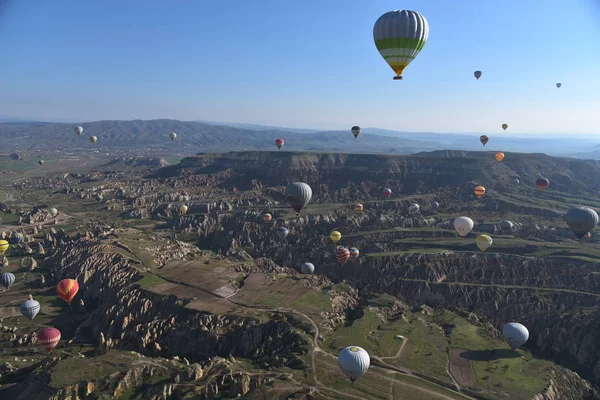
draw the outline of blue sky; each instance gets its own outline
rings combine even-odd
[[[356,125],[411,131],[438,132],[500,132],[503,122],[510,124],[506,134],[559,133],[600,133],[600,6],[593,0],[423,1],[307,0],[296,2],[277,0],[227,1],[104,0],[100,1],[52,0],[5,0],[0,7],[0,116],[57,121],[81,122],[104,119],[142,119],[165,118],[255,123],[295,127],[341,129]],[[393,72],[378,54],[372,39],[373,24],[382,13],[399,8],[417,10],[430,21],[430,38],[417,59],[404,71],[404,81],[392,81]],[[475,69],[484,71],[479,82],[472,76]]]

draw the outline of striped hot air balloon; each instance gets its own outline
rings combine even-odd
[[[474,192],[479,199],[485,194],[486,190],[483,186],[476,186],[474,190]]]
[[[331,232],[329,238],[335,243],[337,243],[342,238],[342,234],[338,231],[335,231],[335,230]]]
[[[548,179],[544,178],[540,178],[536,180],[536,185],[540,191],[543,191],[548,188],[550,183]]]
[[[343,247],[338,247],[335,251],[335,255],[337,260],[340,264],[344,264],[349,258],[350,256],[350,252],[347,248]]]
[[[350,257],[353,260],[357,259],[359,257],[360,253],[358,249],[354,247],[353,247],[349,249]]]
[[[4,287],[7,290],[13,285],[16,279],[15,275],[9,272],[5,272],[0,274],[0,285]]]
[[[392,190],[388,188],[384,188],[386,189],[383,189],[382,193],[383,197],[386,197],[387,198],[391,196],[392,192]]]
[[[79,286],[77,281],[73,279],[63,279],[58,283],[56,287],[57,293],[69,305],[79,290]]]
[[[39,302],[33,299],[33,298],[30,294],[28,299],[20,305],[20,310],[23,315],[30,320],[33,320],[38,313],[40,311],[41,307]]]
[[[364,208],[362,204],[358,203],[356,204],[355,205],[355,211],[358,212],[363,212]]]
[[[0,240],[0,254],[4,254],[8,249],[9,247],[9,242],[5,240]]]
[[[59,342],[61,338],[61,334],[59,330],[55,328],[45,328],[38,332],[37,337],[38,342],[41,347],[49,352],[52,352]]]

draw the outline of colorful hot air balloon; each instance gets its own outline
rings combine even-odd
[[[486,190],[483,186],[476,186],[474,190],[474,192],[479,199],[485,194]]]
[[[16,232],[12,234],[12,239],[13,239],[15,243],[19,243],[23,241],[24,240],[24,236],[23,234],[19,232]]]
[[[83,131],[83,127],[79,126],[76,126],[74,129],[75,134],[80,136],[81,134],[82,136]]]
[[[358,212],[363,212],[364,208],[362,204],[358,203],[356,204],[355,205],[355,211]]]
[[[9,242],[5,240],[0,240],[0,255],[2,255],[8,250],[9,246]]]
[[[503,124],[502,125],[503,130],[506,130],[508,127],[509,126],[505,123]]]
[[[38,332],[37,336],[37,340],[40,346],[41,347],[49,352],[52,352],[59,342],[61,338],[61,334],[59,330],[55,328],[45,328]]]
[[[559,88],[563,85],[560,83],[556,83],[556,87]]]
[[[315,268],[313,264],[308,262],[305,262],[301,267],[301,269],[302,273],[307,274],[311,274],[314,272]]]
[[[272,219],[272,215],[270,213],[267,213],[263,214],[263,221],[266,222],[270,222]]]
[[[592,231],[597,225],[599,221],[598,214],[593,209],[586,207],[576,207],[569,209],[565,217],[568,226],[574,233],[577,238],[581,240],[584,236]]]
[[[15,280],[15,275],[9,272],[5,272],[0,274],[0,285],[4,287],[7,290],[14,284]]]
[[[505,158],[505,156],[503,152],[499,152],[495,153],[495,156],[494,156],[496,160],[500,162],[501,161]]]
[[[478,248],[482,251],[484,251],[488,249],[493,244],[493,240],[489,235],[483,234],[478,236],[477,236],[475,241]]]
[[[287,201],[294,210],[299,214],[302,209],[308,204],[312,197],[312,190],[308,184],[301,182],[293,182],[288,184],[285,190],[285,195]]]
[[[482,76],[482,72],[480,71],[475,71],[474,73],[474,77],[475,76],[477,80]]]
[[[79,286],[77,280],[71,279],[63,279],[57,284],[56,289],[58,295],[65,301],[70,304],[73,299],[76,295],[79,289]]]
[[[350,257],[353,260],[357,259],[359,257],[360,253],[360,252],[357,248],[353,247],[349,249]]]
[[[282,139],[276,139],[275,142],[276,145],[280,150],[281,148],[284,144],[284,140]]]
[[[177,138],[177,134],[173,132],[169,134],[170,139],[173,141]]]
[[[485,145],[489,140],[489,137],[485,135],[481,135],[483,136],[480,136],[480,141],[483,145],[484,147]]]
[[[281,240],[285,239],[289,233],[289,230],[285,227],[279,227],[277,230],[277,235]]]
[[[386,189],[383,189],[382,193],[383,197],[386,197],[387,198],[391,196],[392,192],[392,190],[388,188],[384,188]]]
[[[536,180],[536,183],[535,183],[539,190],[542,191],[546,190],[549,186],[550,183],[548,179],[544,178],[540,178]]]
[[[96,136],[91,136],[89,140],[90,140],[91,143],[96,143],[98,139],[97,138]]]
[[[356,140],[358,136],[361,132],[361,128],[358,126],[353,126],[351,129],[352,134],[353,134],[355,138]]]
[[[344,247],[337,247],[335,251],[335,255],[337,260],[340,264],[344,264],[349,258],[350,257],[350,253],[348,249]]]
[[[187,213],[188,209],[188,206],[184,204],[179,207],[179,210],[182,215],[183,214]]]
[[[526,343],[529,337],[529,333],[527,329],[524,325],[514,322],[504,325],[502,333],[504,338],[511,348],[513,350],[514,350]]]
[[[350,346],[343,349],[338,356],[338,365],[345,375],[353,382],[366,373],[370,365],[370,358],[368,353],[360,347],[356,346]]]
[[[429,32],[429,25],[424,16],[417,12],[408,10],[395,10],[386,13],[379,17],[374,26],[373,33],[375,44],[382,57],[396,73],[395,80],[402,79],[402,74],[404,70],[416,57],[423,48],[428,38]]]
[[[27,300],[20,305],[20,310],[23,315],[30,320],[33,320],[38,313],[40,311],[41,307],[39,302],[33,299],[33,298],[30,294]]]
[[[473,220],[468,217],[463,216],[456,218],[454,221],[454,227],[461,237],[464,237],[473,229],[474,225]]]
[[[329,238],[335,243],[336,243],[341,239],[342,235],[339,231],[335,231],[335,230],[331,232]]]

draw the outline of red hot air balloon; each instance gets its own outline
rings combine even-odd
[[[38,332],[37,337],[38,342],[41,347],[49,352],[52,352],[59,342],[61,338],[61,334],[59,330],[55,328],[45,328]]]
[[[281,148],[284,144],[284,140],[282,139],[276,139],[275,142],[276,145],[280,150]]]
[[[548,187],[550,183],[548,179],[544,178],[540,178],[536,180],[536,185],[540,191],[544,191]]]
[[[350,252],[347,248],[343,247],[338,247],[335,251],[335,255],[337,260],[340,264],[344,264],[349,258],[350,256]]]
[[[58,295],[69,304],[70,304],[73,299],[77,293],[79,288],[77,280],[72,279],[63,279],[57,284],[56,289]]]
[[[382,195],[387,198],[391,196],[392,192],[392,190],[388,188],[385,188],[384,190],[383,188]]]

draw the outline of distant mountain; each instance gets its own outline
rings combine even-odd
[[[274,126],[253,124],[239,123],[233,123],[219,122],[209,121],[197,120],[193,122],[198,122],[212,125],[232,127],[243,129],[259,131],[273,131],[273,130],[285,132],[310,133],[315,133],[321,131],[317,129],[295,128],[280,127]]]

